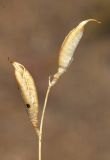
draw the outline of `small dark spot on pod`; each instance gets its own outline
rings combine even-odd
[[[29,108],[30,108],[30,104],[26,104],[26,107]]]

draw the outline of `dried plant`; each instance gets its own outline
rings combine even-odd
[[[75,28],[71,31],[69,33],[64,40],[64,41],[61,47],[59,55],[59,60],[57,73],[50,77],[49,78],[49,82],[45,98],[42,112],[41,119],[40,123],[38,125],[38,97],[34,81],[31,75],[27,69],[24,66],[17,62],[12,62],[13,67],[14,65],[15,72],[15,76],[19,86],[21,93],[22,96],[28,113],[30,121],[31,121],[33,126],[34,126],[39,142],[39,148],[38,146],[39,152],[38,159],[41,160],[42,160],[42,156],[41,158],[42,152],[42,133],[44,120],[45,112],[47,104],[49,94],[51,89],[56,83],[61,76],[67,69],[71,63],[73,59],[73,55],[77,46],[78,46],[79,42],[82,37],[85,25],[89,22],[92,21],[99,23],[101,23],[100,22],[94,19],[89,19],[84,21],[83,21]]]

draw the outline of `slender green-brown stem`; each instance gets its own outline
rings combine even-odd
[[[42,160],[42,133],[44,120],[45,112],[47,104],[48,98],[50,91],[50,90],[52,86],[50,85],[49,85],[47,90],[45,99],[42,113],[40,125],[39,136],[39,160]],[[49,84],[50,84],[50,83],[49,82]]]

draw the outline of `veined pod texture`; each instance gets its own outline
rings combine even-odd
[[[89,22],[93,21],[99,23],[100,23],[100,22],[94,19],[87,19],[89,20],[85,20],[80,23],[79,24],[76,28],[72,29],[66,37],[63,42],[59,53],[58,71],[57,72],[53,77],[53,79],[51,83],[52,87],[55,84],[60,77],[67,69],[71,63],[72,62],[74,53],[83,35],[85,25]]]
[[[89,20],[85,20],[81,22],[78,26],[69,32],[69,33],[64,40],[61,47],[59,55],[59,66],[60,72],[61,70],[66,71],[66,70],[70,64],[73,59],[73,55],[83,35],[84,28],[87,23],[91,21],[93,21],[99,23],[100,23],[100,22],[94,19],[87,19]]]
[[[24,66],[17,62],[13,62],[12,64],[14,67],[15,71],[15,75],[18,85],[19,88],[21,92],[22,97],[24,101],[27,112],[29,116],[31,122],[35,129],[39,128],[38,127],[38,97],[36,88],[35,83],[30,73],[29,72]]]

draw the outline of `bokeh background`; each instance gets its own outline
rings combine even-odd
[[[36,82],[39,94],[40,112],[41,113],[43,103],[48,83],[48,76],[55,73],[57,69],[58,53],[62,42],[67,33],[81,21],[90,18],[95,18],[101,21],[103,24],[90,23],[86,26],[85,33],[75,53],[73,62],[68,70],[52,90],[49,100],[45,120],[44,128],[43,159],[46,160],[95,160],[110,160],[110,0],[40,0],[0,0],[0,160],[38,160],[38,150],[37,146],[38,142],[35,136],[33,129],[25,111],[24,104],[18,91],[14,75],[14,70],[8,61],[8,57],[25,65],[32,74]]]

